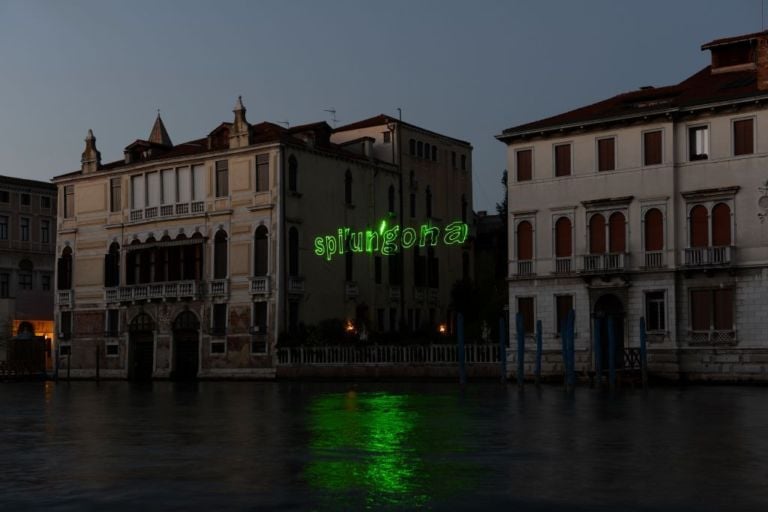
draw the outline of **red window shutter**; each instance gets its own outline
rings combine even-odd
[[[726,288],[724,289],[717,289],[713,291],[714,295],[714,330],[733,330],[733,289]]]
[[[532,225],[527,221],[523,221],[518,224],[517,231],[517,255],[518,260],[533,260],[533,244]]]
[[[659,251],[663,250],[663,216],[660,210],[654,208],[646,212],[645,219],[645,251]]]
[[[555,249],[556,257],[560,258],[565,257],[570,257],[572,254],[572,240],[571,221],[566,217],[562,217],[557,220],[555,227],[555,243],[556,245]]]
[[[690,210],[690,246],[694,248],[699,247],[707,247],[709,244],[707,210],[703,205],[698,205]]]
[[[605,218],[600,214],[596,214],[591,217],[589,224],[590,242],[590,254],[604,254],[606,249],[605,232]]]
[[[647,132],[643,134],[644,140],[644,165],[648,166],[651,165],[657,165],[662,163],[662,131],[654,131],[652,132]]]
[[[516,153],[517,161],[517,181],[527,181],[532,179],[532,150],[521,150]]]
[[[711,316],[712,290],[691,290],[690,294],[691,308],[691,328],[695,331],[709,331],[711,324]]]
[[[598,170],[602,171],[615,170],[615,139],[611,138],[603,139],[598,140]]]
[[[563,144],[561,145],[555,146],[555,176],[566,176],[571,174],[571,144]]]
[[[626,250],[626,239],[625,218],[622,213],[616,212],[611,215],[609,221],[609,230],[610,234],[609,245],[609,252],[614,253],[624,253]]]
[[[731,245],[731,233],[730,210],[729,206],[723,203],[719,203],[712,209],[712,242],[713,246],[727,246]]]
[[[522,297],[518,299],[518,312],[522,314],[523,319],[524,331],[527,333],[534,333],[534,299],[531,297]]]
[[[556,297],[556,313],[557,317],[556,319],[557,323],[556,327],[556,331],[559,335],[562,331],[562,328],[567,318],[568,313],[573,307],[573,297],[570,295],[561,295]]]
[[[753,119],[746,119],[744,120],[734,121],[733,125],[734,147],[734,155],[752,154],[754,152],[753,125]]]

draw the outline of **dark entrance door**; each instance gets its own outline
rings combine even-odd
[[[130,348],[128,363],[128,376],[130,380],[139,381],[146,381],[151,380],[154,368],[154,335],[153,337],[154,324],[153,320],[146,313],[140,313],[131,322],[129,326],[130,340],[129,338]]]
[[[174,364],[172,378],[176,380],[191,380],[196,379],[199,365],[199,322],[194,314],[188,310],[179,314],[174,323]]]
[[[608,323],[612,322],[614,327],[615,349],[614,362],[617,369],[623,368],[624,338],[624,309],[621,301],[615,294],[605,294],[600,297],[595,304],[594,311],[595,318],[601,320],[600,337],[601,366],[603,370],[607,370],[609,366],[609,350]]]

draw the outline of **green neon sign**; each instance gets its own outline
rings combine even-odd
[[[407,227],[402,229],[399,225],[388,226],[386,220],[382,220],[377,230],[367,229],[363,231],[353,231],[347,227],[338,228],[336,233],[314,238],[314,252],[317,256],[325,257],[328,262],[336,255],[342,255],[346,252],[359,253],[379,253],[383,255],[393,255],[401,249],[409,249],[418,244],[419,247],[436,246],[441,242],[445,245],[456,245],[464,243],[468,235],[468,226],[465,222],[456,221],[449,224],[444,229],[430,224],[422,224],[419,228]]]

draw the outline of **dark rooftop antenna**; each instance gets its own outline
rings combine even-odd
[[[396,108],[396,109],[398,112],[399,120],[402,121],[402,109],[399,107]]]
[[[290,122],[288,121],[275,121],[279,124],[283,125],[287,128],[290,128]]]
[[[338,120],[336,117],[336,110],[335,108],[332,108],[328,109],[324,109],[325,112],[327,112],[331,113],[332,117],[331,118],[334,128],[335,128],[338,122]]]

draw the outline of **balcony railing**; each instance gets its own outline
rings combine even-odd
[[[266,295],[270,293],[270,276],[255,276],[251,278],[251,285],[250,289],[252,294],[261,295]]]
[[[572,257],[556,257],[555,260],[555,274],[568,274],[572,272]]]
[[[218,279],[209,281],[209,297],[226,297],[229,292],[228,288],[229,279]]]
[[[402,292],[400,287],[398,286],[390,286],[389,289],[389,300],[392,301],[400,301],[401,299]]]
[[[532,260],[518,260],[516,263],[517,266],[515,276],[520,277],[530,276],[534,275],[533,262]]]
[[[57,304],[61,306],[72,307],[74,300],[73,302],[74,290],[58,290],[57,293]]]
[[[603,254],[594,254],[584,255],[583,260],[584,264],[583,268],[584,272],[610,272],[623,271],[625,270],[628,257],[625,253],[607,253]]]
[[[646,251],[644,255],[644,269],[656,269],[665,267],[664,256],[664,251]]]
[[[350,299],[357,298],[359,295],[359,288],[356,282],[345,282],[345,298]]]
[[[439,291],[438,289],[430,288],[428,291],[428,302],[433,305],[438,303],[439,299]]]
[[[690,344],[721,344],[726,345],[735,344],[737,340],[736,337],[736,331],[732,330],[712,330],[708,331],[690,331]]]
[[[196,298],[198,294],[198,286],[196,281],[178,281],[176,282],[153,283],[124,286],[117,288],[109,288],[105,289],[105,299],[109,302],[113,302],[118,300],[122,302],[143,300],[160,299],[164,300],[169,299]]]
[[[288,276],[288,294],[303,294],[305,290],[305,283],[303,277],[295,276]]]
[[[139,222],[145,220],[151,220],[157,218],[173,217],[193,214],[199,214],[204,213],[206,209],[204,201],[194,201],[192,202],[178,203],[169,205],[153,206],[141,209],[135,209],[130,211],[129,218],[131,222]]]
[[[415,288],[414,289],[414,297],[415,301],[419,302],[423,302],[426,298],[426,289],[422,287],[417,287]]]
[[[684,265],[692,267],[703,266],[724,265],[728,265],[732,263],[733,250],[733,246],[720,246],[718,247],[704,247],[688,248],[684,249],[683,256]]]

